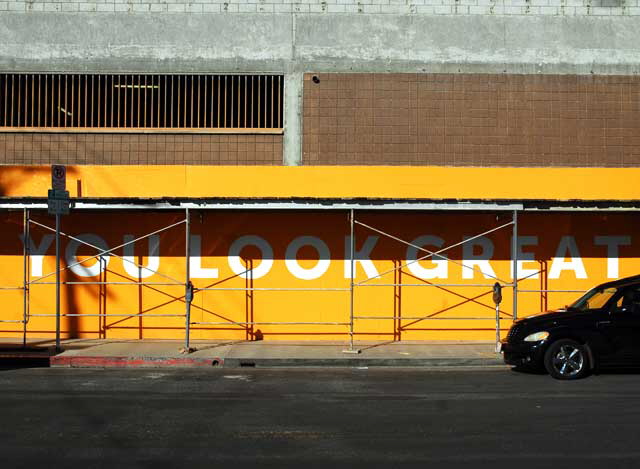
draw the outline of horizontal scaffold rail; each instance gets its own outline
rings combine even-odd
[[[252,198],[176,198],[169,197],[154,198],[71,198],[71,209],[82,210],[181,210],[188,209],[221,210],[344,210],[439,211],[566,211],[570,212],[597,211],[640,211],[640,200],[566,200],[544,199],[534,200],[498,199],[403,199],[359,198],[272,198],[268,197]],[[31,209],[36,210],[47,210],[47,197],[0,197],[0,209],[13,210]]]

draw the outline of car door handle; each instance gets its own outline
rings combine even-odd
[[[611,323],[612,322],[608,320],[606,321],[599,321],[595,324],[599,327],[601,327],[605,325],[610,325]]]

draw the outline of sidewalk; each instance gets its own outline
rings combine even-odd
[[[501,356],[495,352],[495,344],[491,342],[436,341],[405,342],[356,342],[352,351],[346,342],[317,341],[313,342],[289,341],[192,341],[192,353],[184,353],[184,345],[181,341],[158,340],[116,340],[74,339],[62,341],[62,352],[55,355],[55,341],[48,339],[38,340],[30,339],[25,350],[20,339],[0,339],[0,367],[2,360],[39,359],[48,359],[50,367],[223,367],[227,368],[244,367],[348,367],[391,366],[402,367],[485,366],[504,365]]]

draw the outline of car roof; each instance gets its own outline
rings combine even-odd
[[[640,275],[636,275],[634,276],[627,277],[608,282],[607,282],[597,286],[596,288],[611,288],[613,287],[617,288],[630,285],[636,284],[640,284]]]

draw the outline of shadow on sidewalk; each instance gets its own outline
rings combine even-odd
[[[0,370],[5,370],[25,368],[46,367],[50,367],[50,356],[54,353],[54,349],[50,345],[50,341],[43,341],[29,344],[24,348],[21,343],[0,343]]]
[[[50,360],[48,356],[44,357],[9,357],[0,355],[0,371],[5,371],[29,368],[37,368],[50,367]]]

